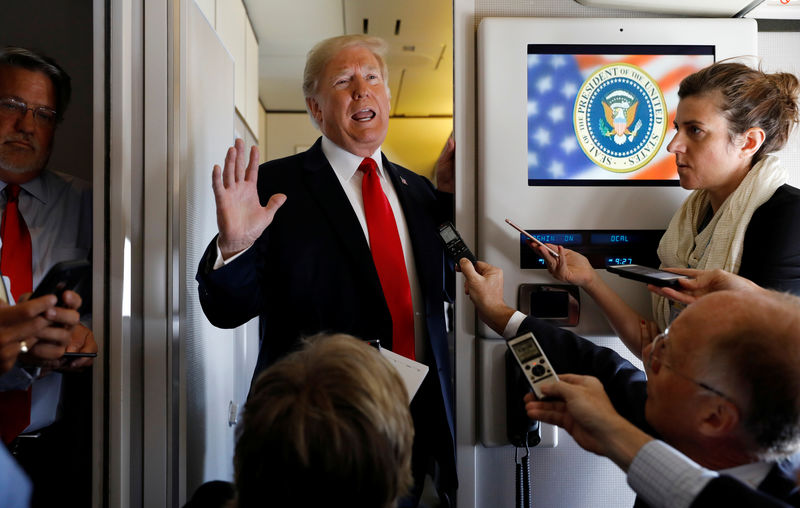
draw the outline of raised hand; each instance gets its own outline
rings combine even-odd
[[[219,232],[218,244],[224,260],[250,247],[271,223],[277,210],[288,198],[281,193],[271,196],[266,206],[261,206],[257,189],[259,153],[256,146],[251,147],[249,161],[247,159],[243,140],[237,138],[234,145],[228,149],[223,169],[215,164],[212,175],[212,186],[215,197],[217,221]]]

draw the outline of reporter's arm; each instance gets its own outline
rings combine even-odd
[[[542,256],[551,275],[558,280],[577,285],[583,289],[599,306],[613,329],[625,345],[637,358],[641,359],[644,346],[648,343],[649,336],[642,336],[643,330],[650,330],[656,327],[654,323],[638,313],[623,300],[597,273],[586,258],[578,253],[557,245],[547,245],[551,248],[558,250],[559,258],[554,257],[543,247],[529,242],[530,246]],[[645,328],[641,327],[644,321]]]
[[[642,360],[642,352],[644,348],[653,338],[652,330],[657,330],[656,323],[640,314],[630,306],[609,286],[599,277],[595,277],[592,284],[584,287],[588,295],[598,304],[612,328],[624,344],[638,359]]]
[[[530,418],[557,425],[565,429],[583,449],[610,459],[628,474],[628,482],[635,492],[652,507],[688,508],[697,495],[716,474],[701,467],[677,451],[643,431],[621,416],[613,407],[599,380],[595,377],[570,374],[561,374],[559,382],[542,386],[542,391],[550,399],[538,401],[530,393],[525,396],[527,414]]]
[[[702,467],[675,449],[661,441],[652,440],[642,446],[632,461],[628,470],[627,480],[630,487],[652,508],[688,508],[710,480],[719,475],[715,472]]]
[[[465,278],[465,292],[473,302],[480,319],[497,333],[503,335],[508,323],[516,311],[507,305],[503,299],[503,277],[502,270],[479,260],[474,267],[465,257],[459,260],[459,266]]]
[[[641,447],[653,438],[620,415],[614,408],[599,379],[593,376],[570,374],[561,374],[558,382],[544,385],[540,388],[548,400],[538,400],[530,393],[525,396],[527,417],[561,427],[569,433],[582,448],[593,453],[607,457],[617,464],[620,468],[626,471]]]

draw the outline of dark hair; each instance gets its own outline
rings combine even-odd
[[[263,372],[256,381],[244,410],[234,459],[235,477],[239,508],[262,507],[266,498],[274,506],[355,506],[367,508],[385,508],[393,505],[398,497],[406,493],[411,484],[410,464],[413,429],[406,391],[397,371],[371,346],[348,335],[320,336],[311,339],[306,348],[290,354]]]
[[[722,61],[714,64],[686,77],[680,84],[678,95],[681,99],[691,96],[721,92],[721,102],[717,105],[728,122],[731,141],[752,127],[759,127],[765,131],[765,141],[753,157],[753,163],[758,162],[767,154],[781,149],[786,143],[793,126],[798,122],[798,95],[800,88],[797,77],[789,73],[765,73],[760,69],[754,69],[744,64],[736,62]]]
[[[69,103],[71,95],[71,80],[68,74],[51,58],[28,49],[19,47],[7,46],[0,49],[0,69],[4,66],[23,68],[32,71],[40,72],[46,75],[51,81],[55,90],[57,119],[61,121]]]

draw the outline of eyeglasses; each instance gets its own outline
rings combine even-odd
[[[654,362],[658,362],[658,365],[662,365],[675,374],[695,384],[700,387],[726,399],[732,403],[736,404],[732,398],[720,391],[703,382],[701,382],[689,376],[678,371],[674,368],[663,358],[666,347],[667,340],[669,339],[669,329],[655,337],[651,345],[650,353],[647,365],[649,371],[654,371]]]
[[[37,126],[49,128],[53,128],[57,122],[58,118],[57,112],[53,109],[45,106],[38,106],[36,107],[30,106],[25,102],[15,98],[9,97],[4,97],[0,99],[0,117],[19,119],[24,117],[29,110],[32,111],[34,120]]]

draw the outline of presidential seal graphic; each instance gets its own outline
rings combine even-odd
[[[667,116],[663,94],[657,83],[642,69],[632,64],[616,63],[602,67],[589,76],[578,91],[574,111],[574,128],[580,146],[592,162],[607,170],[618,173],[628,173],[643,167],[656,155],[664,140],[666,132]]]

